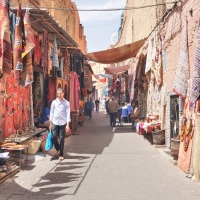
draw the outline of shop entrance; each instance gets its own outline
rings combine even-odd
[[[179,99],[178,95],[174,95],[170,97],[170,126],[171,134],[171,138],[175,138],[178,137],[179,133]]]

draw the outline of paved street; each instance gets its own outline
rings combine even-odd
[[[200,185],[185,177],[185,174],[177,167],[172,165],[171,163],[158,153],[158,151],[140,136],[133,132],[130,127],[117,128],[114,130],[109,125],[109,117],[101,113],[93,113],[93,119],[89,120],[87,116],[83,127],[80,128],[81,134],[77,136],[73,136],[65,140],[65,161],[51,160],[50,155],[44,156],[42,153],[35,157],[36,161],[26,167],[12,179],[8,180],[4,183],[0,185],[0,199],[7,199],[11,200],[24,199],[52,199],[75,200],[144,200],[156,200],[160,199],[165,200],[200,200]]]

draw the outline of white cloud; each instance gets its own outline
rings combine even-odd
[[[106,21],[116,19],[121,15],[122,11],[81,11],[83,12],[79,12],[80,18],[82,23],[83,22],[87,22],[102,21]],[[77,5],[78,7],[78,9],[102,9],[119,8],[124,8],[126,3],[126,0],[109,0],[105,3],[101,4],[91,4],[91,3],[88,5]]]

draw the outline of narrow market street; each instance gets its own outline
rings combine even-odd
[[[87,116],[83,127],[80,128],[81,134],[67,138],[65,141],[65,161],[52,160],[49,155],[45,156],[41,153],[34,156],[35,162],[29,163],[27,167],[23,167],[23,170],[12,179],[9,179],[0,185],[0,190],[4,192],[0,194],[0,200],[8,199],[10,200],[25,199],[52,199],[75,200],[128,200],[153,199],[194,200],[200,200],[200,185],[185,177],[185,175],[178,167],[174,166],[159,153],[154,146],[151,146],[148,141],[144,140],[143,137],[133,132],[130,126],[125,124],[124,127],[116,127],[116,130],[109,126],[109,116],[102,113],[93,112],[93,118],[90,120]]]

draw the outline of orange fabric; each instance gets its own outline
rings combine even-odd
[[[125,45],[121,47],[110,49],[102,51],[89,53],[85,55],[88,58],[92,61],[93,61],[104,64],[109,64],[121,62],[130,58],[135,57],[142,46],[143,46],[146,39],[143,39],[130,44]]]
[[[117,75],[121,75],[127,71],[130,67],[129,65],[124,65],[126,66],[116,66],[118,67],[113,66],[104,68],[104,69],[107,75],[108,74]]]

